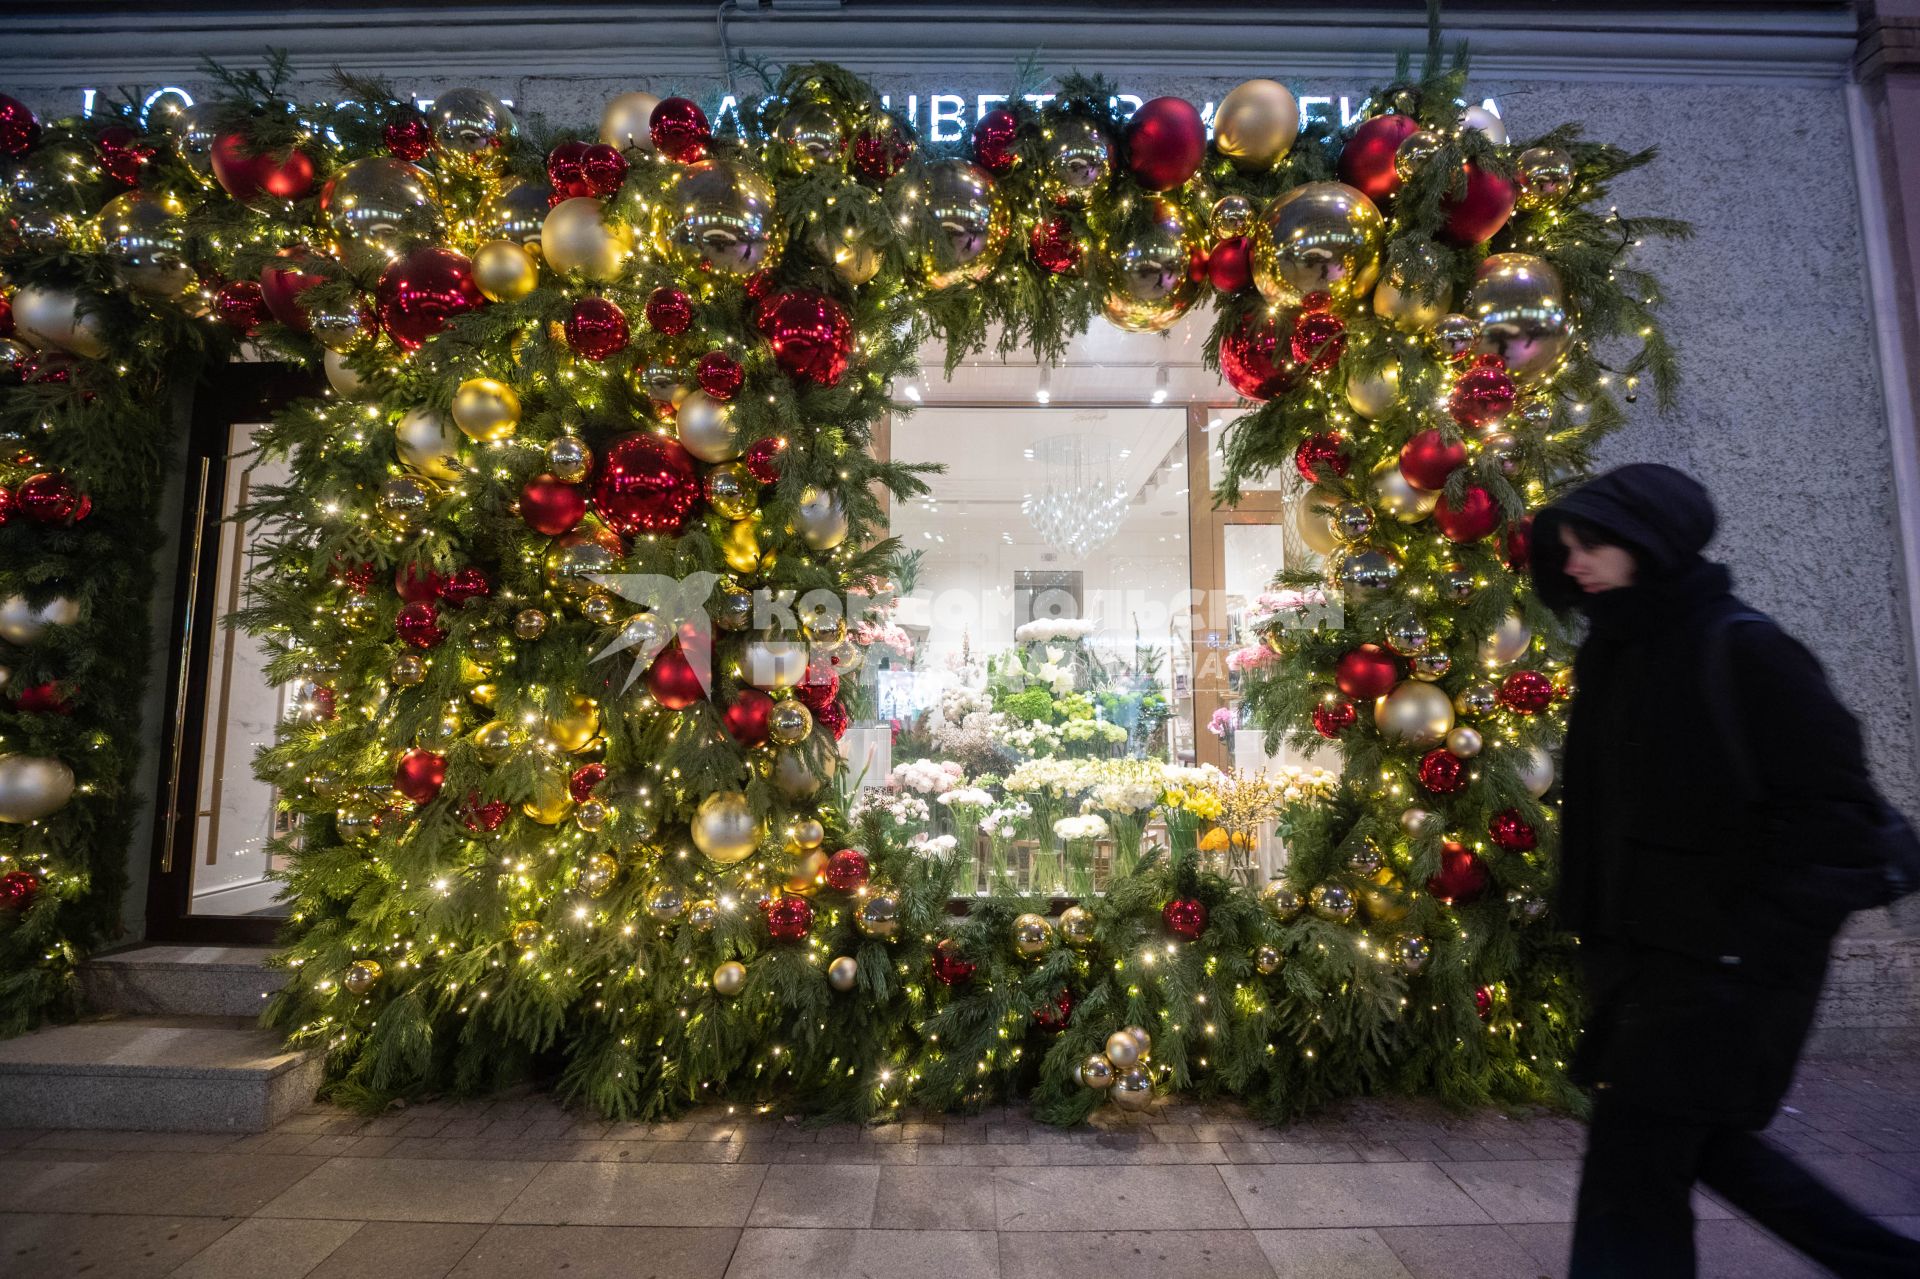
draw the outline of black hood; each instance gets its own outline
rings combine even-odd
[[[1586,596],[1565,570],[1567,551],[1561,539],[1561,526],[1570,519],[1584,521],[1607,531],[1634,552],[1641,585],[1682,578],[1701,562],[1701,552],[1713,536],[1717,521],[1711,498],[1703,485],[1677,469],[1657,464],[1632,464],[1612,470],[1568,493],[1536,514],[1531,539],[1531,568],[1537,594],[1550,607],[1563,610],[1579,604]]]

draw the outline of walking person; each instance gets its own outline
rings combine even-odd
[[[1888,902],[1908,888],[1917,851],[1910,828],[1882,802],[1869,777],[1858,728],[1807,649],[1733,595],[1728,569],[1701,556],[1716,526],[1712,502],[1701,484],[1671,467],[1641,464],[1614,469],[1561,498],[1535,517],[1532,569],[1539,597],[1551,607],[1582,612],[1589,626],[1575,662],[1575,695],[1565,745],[1557,922],[1579,936],[1588,1020],[1572,1069],[1594,1098],[1572,1247],[1570,1279],[1659,1279],[1696,1274],[1690,1194],[1696,1182],[1841,1276],[1920,1276],[1920,1246],[1866,1216],[1760,1135],[1786,1092],[1811,1025],[1833,938],[1851,911]]]

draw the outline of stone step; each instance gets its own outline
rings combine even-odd
[[[80,979],[87,1006],[98,1013],[169,1016],[259,1017],[268,996],[286,982],[286,972],[266,967],[268,947],[148,945],[91,957],[81,968]]]
[[[175,1131],[263,1132],[312,1100],[321,1082],[323,1061],[318,1051],[289,1051],[277,1034],[258,1028],[251,1018],[116,1016],[38,1030],[0,1043],[0,1126]]]

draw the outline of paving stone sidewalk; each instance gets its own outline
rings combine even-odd
[[[0,1129],[0,1274],[10,1278],[190,1276],[202,1279],[435,1279],[439,1276],[592,1279],[766,1279],[777,1276],[1099,1279],[1375,1279],[1381,1277],[1516,1279],[1563,1275],[1582,1127],[1552,1114],[1453,1113],[1421,1102],[1352,1102],[1281,1130],[1257,1124],[1234,1107],[1167,1102],[1140,1116],[1105,1108],[1092,1128],[1062,1133],[1008,1109],[970,1118],[933,1116],[878,1128],[824,1127],[715,1109],[665,1124],[613,1124],[574,1117],[540,1094],[476,1103],[429,1103],[371,1119],[316,1105],[267,1134],[248,1136]],[[1770,1133],[1869,1211],[1920,1237],[1920,1058],[1809,1061]],[[1697,1202],[1703,1275],[1756,1279],[1823,1274],[1704,1193]]]

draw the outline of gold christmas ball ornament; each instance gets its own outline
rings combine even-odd
[[[1145,1109],[1153,1099],[1153,1086],[1151,1077],[1147,1071],[1138,1067],[1121,1070],[1115,1077],[1107,1092],[1110,1099],[1120,1108],[1131,1111]]]
[[[744,965],[737,961],[726,961],[716,967],[712,979],[712,986],[718,994],[730,998],[738,996],[744,988],[747,980],[747,971]]]
[[[1114,1063],[1102,1053],[1095,1053],[1086,1057],[1076,1068],[1076,1080],[1084,1086],[1097,1091],[1106,1089],[1113,1083],[1115,1076]]]
[[[615,598],[607,592],[597,591],[588,596],[581,604],[581,613],[591,623],[601,626],[609,626],[616,620],[618,607]]]
[[[724,518],[735,521],[744,520],[756,510],[760,485],[743,464],[735,462],[721,464],[708,471],[703,483],[705,495],[709,506]]]
[[[538,640],[546,632],[549,622],[548,616],[539,609],[528,608],[522,610],[515,615],[513,628],[516,638],[526,641]]]
[[[363,278],[377,275],[412,245],[437,243],[444,238],[444,220],[431,177],[423,170],[398,158],[375,156],[353,161],[339,169],[321,189],[320,217],[340,259],[350,273]]]
[[[23,595],[12,595],[0,601],[0,639],[21,647],[35,642],[49,627],[71,625],[79,620],[80,611],[78,603],[67,597],[55,597],[44,604],[34,606]]]
[[[428,669],[428,664],[425,658],[418,654],[406,653],[395,657],[389,667],[389,682],[398,687],[412,687],[424,682]]]
[[[773,131],[773,145],[783,167],[792,174],[807,173],[819,167],[834,168],[842,165],[847,145],[846,132],[839,120],[825,107],[815,103],[801,102],[793,106],[783,115]]]
[[[1440,491],[1420,490],[1407,481],[1399,466],[1397,457],[1389,457],[1372,472],[1371,489],[1375,505],[1390,517],[1403,523],[1416,523],[1430,516],[1442,495]]]
[[[1252,235],[1258,211],[1252,200],[1243,195],[1229,195],[1216,200],[1209,213],[1208,232],[1215,241]]]
[[[1280,306],[1298,307],[1309,294],[1324,294],[1336,307],[1364,297],[1377,280],[1386,226],[1377,208],[1361,191],[1337,182],[1306,183],[1276,200],[1256,227],[1253,250],[1255,284],[1263,296]]]
[[[1452,661],[1451,657],[1445,650],[1436,648],[1427,650],[1413,655],[1409,660],[1410,672],[1413,678],[1425,681],[1436,681],[1445,677],[1450,671]]]
[[[1459,715],[1471,717],[1484,717],[1493,713],[1498,707],[1497,691],[1492,685],[1483,683],[1468,686],[1455,695],[1455,708]]]
[[[1118,243],[1108,245],[1101,259],[1106,289],[1104,313],[1109,322],[1128,332],[1162,332],[1187,312],[1203,291],[1202,279],[1192,268],[1200,249],[1198,239],[1184,211],[1174,202],[1157,198],[1151,201],[1151,219],[1135,234]]]
[[[1525,253],[1500,253],[1487,257],[1478,268],[1464,310],[1478,325],[1478,336],[1473,349],[1476,354],[1500,356],[1507,371],[1518,383],[1535,383],[1549,376],[1561,366],[1573,339],[1573,319],[1564,285],[1557,270],[1543,258]]]
[[[791,829],[792,841],[802,849],[815,849],[821,846],[825,838],[824,825],[816,819],[810,818],[796,820]]]
[[[1432,943],[1422,935],[1404,934],[1394,938],[1391,947],[1394,964],[1403,972],[1409,975],[1417,975],[1426,968],[1432,957]]]
[[[1283,964],[1283,953],[1271,945],[1261,945],[1254,950],[1253,960],[1256,970],[1263,975],[1270,975],[1278,970]]]
[[[548,473],[565,483],[579,483],[585,480],[590,472],[594,458],[590,448],[578,435],[564,434],[548,443],[545,453]]]
[[[708,859],[723,864],[734,864],[753,854],[760,841],[761,825],[746,795],[742,791],[715,791],[701,800],[691,824],[691,835],[696,846]]]
[[[827,980],[833,990],[843,993],[852,991],[858,983],[858,964],[852,957],[840,956],[832,960],[827,967]]]
[[[1423,295],[1416,289],[1399,281],[1391,274],[1380,281],[1373,292],[1373,307],[1376,315],[1403,332],[1420,332],[1431,328],[1450,312],[1453,300],[1451,284],[1442,283],[1431,297]]]
[[[480,238],[487,241],[504,240],[525,248],[536,262],[541,256],[542,236],[546,219],[552,208],[552,189],[546,183],[509,180],[482,199],[476,215]]]
[[[542,937],[543,929],[537,921],[524,920],[514,923],[509,932],[510,942],[521,949],[530,949],[538,945]]]
[[[1445,739],[1445,746],[1449,753],[1461,758],[1472,758],[1480,753],[1484,746],[1483,735],[1477,730],[1467,725],[1460,725],[1449,731]]]
[[[1351,872],[1362,877],[1370,876],[1380,869],[1383,864],[1383,859],[1379,848],[1369,839],[1348,856],[1347,869]]]
[[[1415,806],[1403,810],[1398,819],[1402,830],[1408,835],[1417,837],[1423,834],[1437,819],[1436,815],[1428,810]]]
[[[1144,1027],[1136,1024],[1132,1024],[1124,1027],[1125,1032],[1132,1037],[1140,1047],[1140,1059],[1143,1064],[1147,1062],[1152,1052],[1153,1042],[1151,1035]]]
[[[1042,141],[1042,180],[1048,194],[1058,203],[1081,203],[1101,193],[1109,183],[1114,169],[1114,146],[1106,131],[1093,121],[1069,116],[1054,122],[1044,133]]]
[[[382,967],[377,961],[366,959],[353,961],[342,976],[340,984],[345,991],[356,996],[363,996],[373,989],[382,977]]]
[[[712,399],[703,391],[693,391],[684,396],[675,415],[679,443],[700,462],[715,464],[731,461],[740,455],[741,450],[731,405]]]
[[[596,833],[604,829],[612,814],[604,802],[596,799],[589,799],[575,806],[573,813],[575,825],[581,830],[588,833]]]
[[[898,899],[890,892],[882,892],[869,895],[861,904],[856,922],[861,934],[889,941],[896,936],[900,927]]]
[[[497,98],[476,88],[461,88],[439,95],[428,110],[434,156],[442,171],[467,176],[498,174],[504,168],[517,136],[517,126],[511,111]]]
[[[812,714],[806,705],[796,700],[789,699],[775,703],[768,715],[769,736],[777,743],[791,745],[804,741],[812,731],[814,722]]]
[[[339,620],[350,630],[363,631],[370,628],[379,615],[380,607],[377,601],[370,596],[354,595],[344,600],[338,611]]]
[[[69,802],[75,787],[75,775],[70,767],[59,759],[16,753],[0,754],[0,823],[23,824],[35,821],[58,811]]]
[[[403,415],[395,427],[395,452],[402,465],[419,475],[445,483],[459,479],[464,470],[459,461],[460,436],[447,420],[429,409],[417,408]]]
[[[723,555],[729,568],[736,573],[752,573],[764,567],[771,568],[774,561],[773,552],[763,549],[759,536],[759,519],[755,516],[732,521],[722,537],[721,546]]]
[[[1068,945],[1076,949],[1083,949],[1092,944],[1094,937],[1094,916],[1084,908],[1076,905],[1067,907],[1058,918],[1056,926],[1060,938]]]
[[[1545,749],[1536,746],[1529,747],[1519,769],[1519,779],[1531,797],[1537,799],[1544,797],[1554,784],[1555,768],[1553,757]]]
[[[1314,887],[1310,894],[1310,906],[1314,914],[1322,919],[1343,924],[1351,920],[1358,906],[1352,890],[1342,883],[1324,883]]]
[[[1424,621],[1416,614],[1409,611],[1396,614],[1387,623],[1384,636],[1388,649],[1401,656],[1410,656],[1427,648],[1431,638],[1429,629]]]
[[[834,763],[838,758],[837,754],[828,753],[820,757],[826,769],[826,776],[819,775],[800,752],[791,748],[784,747],[777,750],[770,773],[770,781],[788,800],[804,800],[816,795],[835,770]]]
[[[97,314],[84,309],[81,297],[73,291],[23,284],[12,292],[11,303],[16,334],[23,340],[42,350],[53,347],[84,358],[97,359],[107,355],[104,325]]]
[[[1398,400],[1400,385],[1400,368],[1397,361],[1389,361],[1372,371],[1364,373],[1354,372],[1349,374],[1345,390],[1347,402],[1355,413],[1368,420],[1377,419],[1387,413]]]
[[[209,126],[205,119],[206,107],[184,104],[176,100],[162,100],[157,106],[151,124],[167,133],[176,153],[201,186],[211,188],[217,184],[212,171],[212,150],[220,132]]]
[[[633,250],[632,232],[625,224],[606,221],[602,202],[592,197],[581,196],[564,200],[548,213],[541,233],[541,251],[549,266],[558,272],[580,271],[590,280],[605,282],[617,281],[624,272]]]
[[[1303,906],[1301,896],[1283,881],[1277,879],[1269,882],[1261,891],[1260,900],[1270,917],[1281,923],[1289,921],[1299,914]]]
[[[922,207],[928,246],[924,266],[928,288],[938,289],[985,278],[993,269],[1008,235],[1009,216],[997,194],[992,176],[977,166],[956,158],[929,165]]]
[[[808,664],[808,647],[803,641],[791,640],[748,639],[742,649],[741,662],[743,677],[747,683],[764,690],[773,690],[794,687],[805,677]]]
[[[1429,332],[1429,339],[1436,352],[1443,358],[1449,360],[1459,359],[1471,353],[1478,339],[1478,327],[1472,317],[1458,313],[1449,313],[1436,321]]]
[[[335,809],[335,832],[341,840],[350,844],[363,844],[372,840],[378,832],[378,814],[372,807],[362,804],[355,804]]]
[[[568,600],[586,600],[597,590],[593,577],[614,573],[619,559],[613,551],[590,535],[573,533],[554,540],[549,547],[544,560],[544,579],[550,589]]]
[[[1335,580],[1342,590],[1360,600],[1377,598],[1392,588],[1400,575],[1400,564],[1396,555],[1389,550],[1370,546],[1351,548],[1339,557],[1335,570]]]
[[[1292,501],[1292,519],[1294,529],[1309,550],[1319,555],[1330,555],[1341,548],[1342,543],[1327,515],[1314,509],[1317,504],[1323,504],[1321,496],[1310,492]]]
[[[1112,1032],[1105,1042],[1105,1056],[1116,1067],[1124,1069],[1137,1065],[1146,1053],[1145,1047],[1130,1033],[1125,1029]]]
[[[549,716],[544,723],[545,736],[564,752],[576,753],[586,749],[598,735],[600,730],[600,716],[598,704],[592,699],[578,694],[569,694],[561,710]]]
[[[1396,172],[1403,182],[1412,180],[1427,166],[1446,144],[1446,139],[1437,131],[1421,129],[1404,137],[1396,149],[1395,162]]]
[[[678,178],[664,206],[663,248],[683,265],[738,279],[772,266],[782,246],[781,223],[774,218],[774,187],[761,172],[744,164],[710,160],[690,165]]]
[[[1270,79],[1252,79],[1237,86],[1221,100],[1213,118],[1215,149],[1242,171],[1258,171],[1272,168],[1288,154],[1298,135],[1300,124],[1299,104],[1292,93],[1284,86]]]
[[[398,477],[384,483],[376,501],[376,508],[382,520],[394,531],[400,533],[415,532],[424,526],[430,516],[435,492],[431,486],[419,479],[410,477]]]
[[[601,119],[599,136],[601,141],[624,152],[649,155],[655,152],[650,129],[651,116],[660,99],[656,95],[642,91],[632,91],[615,97],[607,103]]]
[[[817,552],[831,550],[845,541],[849,531],[849,521],[838,493],[810,486],[802,492],[792,525],[808,548]]]
[[[329,349],[323,353],[322,363],[327,382],[335,393],[348,400],[359,400],[367,397],[368,388],[359,374],[347,364],[345,353]]]
[[[115,278],[125,288],[157,297],[180,297],[194,287],[198,278],[188,258],[183,220],[187,211],[185,205],[171,193],[138,191],[127,191],[113,198],[95,215],[93,226],[103,254],[112,265]]]
[[[1483,663],[1493,666],[1502,666],[1514,663],[1526,654],[1533,636],[1521,615],[1510,611],[1492,634],[1482,639],[1477,653]]]
[[[1517,158],[1520,184],[1519,202],[1523,208],[1539,208],[1557,203],[1570,194],[1577,180],[1576,166],[1569,154],[1554,148],[1536,147],[1523,150]]]
[[[783,886],[786,892],[798,895],[811,896],[824,885],[824,876],[829,859],[824,849],[801,850],[790,868]]]
[[[539,284],[539,263],[533,252],[519,243],[502,239],[487,242],[478,249],[473,259],[473,277],[478,288],[490,301],[501,303],[517,301],[531,294]]]
[[[615,858],[605,853],[595,853],[589,858],[580,875],[580,887],[589,897],[598,898],[607,894],[618,880],[620,866]]]
[[[1359,885],[1359,899],[1369,921],[1377,925],[1391,926],[1403,920],[1411,910],[1411,896],[1404,884],[1390,869],[1382,867],[1369,874]]]
[[[574,807],[569,787],[567,770],[550,761],[542,761],[535,773],[531,794],[520,804],[523,815],[542,825],[553,826],[563,822]]]
[[[1389,744],[1416,747],[1430,747],[1442,741],[1454,725],[1454,709],[1445,692],[1429,683],[1408,679],[1390,693],[1376,700],[1374,714],[1376,727]]]
[[[697,930],[703,933],[711,932],[718,922],[720,915],[720,908],[713,899],[703,898],[693,902],[688,906],[687,913],[688,923]]]
[[[1012,926],[1012,941],[1016,953],[1026,959],[1037,959],[1051,949],[1054,941],[1054,928],[1045,916],[1031,912],[1018,915]]]
[[[668,922],[678,918],[687,907],[687,898],[684,890],[674,884],[660,883],[652,886],[646,896],[644,906],[649,916],[660,922]]]

